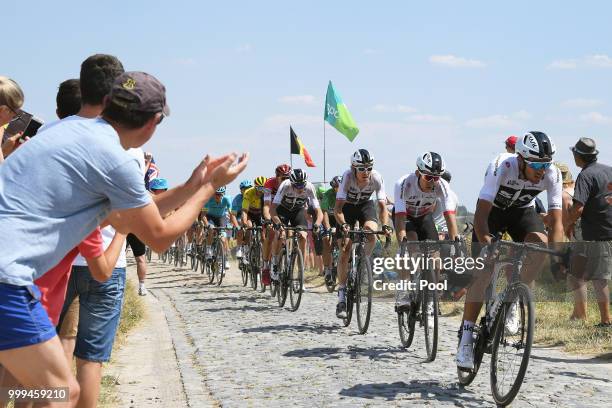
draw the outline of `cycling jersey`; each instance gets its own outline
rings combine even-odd
[[[234,198],[232,202],[231,212],[235,214],[240,212],[242,208],[243,197],[242,193],[238,193]]]
[[[435,183],[433,191],[422,191],[419,185],[419,177],[413,172],[402,177],[396,182],[394,191],[395,209],[396,214],[404,214],[410,218],[418,218],[433,212],[436,204],[436,199],[439,198],[442,205],[444,214],[456,213],[457,204],[457,197],[452,191],[447,181],[441,178]]]
[[[257,191],[255,187],[250,187],[252,188],[247,189],[243,195],[242,206],[242,210],[248,211],[250,213],[259,213],[262,211],[263,203],[263,196],[258,196]]]
[[[333,188],[331,188],[323,192],[320,203],[321,207],[322,210],[329,213],[331,215],[334,211],[336,199],[336,193]]]
[[[342,181],[335,199],[345,201],[349,204],[363,204],[369,200],[374,192],[379,201],[386,201],[386,196],[383,178],[376,170],[372,170],[370,177],[365,186],[359,188],[356,177],[353,173],[353,169],[349,169],[343,174]]]
[[[221,217],[225,215],[231,208],[231,202],[229,196],[223,196],[219,202],[215,201],[215,197],[210,198],[206,204],[205,203],[204,209],[208,215],[215,217]]]
[[[562,174],[554,164],[547,169],[542,180],[536,184],[520,178],[518,158],[515,154],[507,156],[502,154],[489,164],[485,177],[485,181],[478,198],[491,202],[494,206],[503,210],[511,208],[524,208],[533,206],[535,197],[546,189],[548,197],[548,210],[561,209],[562,201]]]
[[[268,179],[264,185],[265,192],[264,193],[264,202],[269,203],[273,201],[282,182],[277,179],[276,177],[273,177]]]
[[[317,198],[314,186],[309,182],[307,182],[305,188],[299,190],[294,188],[289,180],[285,180],[280,186],[277,193],[274,198],[273,203],[292,211],[298,209],[305,208],[308,202],[314,208],[320,208],[319,202]]]

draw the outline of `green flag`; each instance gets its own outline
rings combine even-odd
[[[359,130],[346,106],[343,102],[341,97],[336,91],[331,81],[330,80],[327,90],[324,114],[324,120],[326,121],[344,135],[352,142],[358,134]]]

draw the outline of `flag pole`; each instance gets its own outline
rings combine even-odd
[[[291,139],[291,132],[290,135],[290,165],[293,170],[292,159],[292,152],[291,148],[292,144]],[[290,133],[291,131],[291,125],[290,127]]]
[[[324,163],[324,169],[323,167],[324,172],[323,183],[326,183],[326,142],[325,123],[325,118],[323,121],[323,125],[324,143],[323,149]]]

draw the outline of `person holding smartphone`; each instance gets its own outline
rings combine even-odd
[[[17,140],[20,135],[15,135],[9,138],[4,138],[4,129],[7,124],[20,115],[24,100],[24,95],[22,90],[18,84],[13,80],[4,76],[0,76],[0,136],[2,140],[2,148],[0,151],[0,165],[4,160],[4,158],[13,151]]]

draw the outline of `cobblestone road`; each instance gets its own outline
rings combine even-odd
[[[261,407],[305,406],[309,407],[448,406],[471,407],[494,406],[490,391],[487,356],[478,376],[472,385],[464,390],[457,385],[454,361],[457,319],[448,317],[441,319],[440,344],[437,359],[432,363],[426,363],[422,331],[417,331],[415,342],[408,351],[401,348],[392,303],[374,302],[370,330],[363,336],[357,334],[355,321],[346,329],[334,315],[336,296],[310,289],[305,293],[299,310],[295,313],[280,309],[270,296],[242,287],[235,266],[221,287],[205,285],[200,274],[152,262],[148,279],[152,294],[159,298],[169,323],[188,406]],[[612,362],[565,354],[555,349],[535,347],[525,381],[513,407],[612,407]]]

